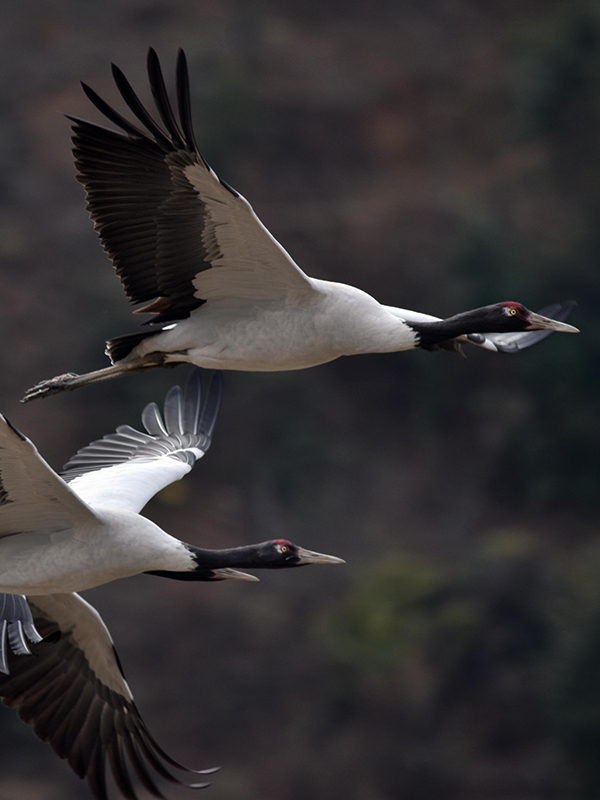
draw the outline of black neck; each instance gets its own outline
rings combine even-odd
[[[455,338],[462,335],[473,333],[490,333],[498,330],[498,322],[496,317],[492,317],[492,309],[497,310],[495,306],[488,306],[460,313],[446,319],[433,322],[415,322],[411,321],[406,323],[417,333],[418,341],[418,346],[425,349],[432,348],[441,343]]]
[[[211,570],[194,570],[185,572],[181,572],[169,570],[151,570],[144,573],[147,574],[182,581],[212,581],[217,579],[219,577]]]
[[[298,557],[291,551],[284,556],[275,546],[277,542],[262,542],[258,544],[253,544],[246,547],[232,547],[226,550],[205,550],[201,547],[196,547],[192,544],[185,544],[191,556],[189,569],[180,571],[162,570],[149,570],[148,575],[159,575],[164,578],[171,578],[182,581],[203,581],[214,580],[216,576],[211,575],[211,571],[225,568],[236,569],[279,569],[283,567],[295,567],[300,566]]]
[[[256,545],[218,550],[214,550],[199,548],[189,544],[185,544],[192,556],[195,566],[191,566],[189,571],[153,570],[146,573],[177,580],[192,581],[205,581],[215,579],[212,570],[223,568],[267,568],[276,566],[265,558],[265,552],[264,548],[266,543]]]
[[[264,560],[261,556],[262,552],[262,545],[253,545],[241,547],[218,550],[212,550],[200,548],[187,544],[187,546],[191,553],[196,564],[196,569],[201,570],[221,568],[258,568],[266,566]]]

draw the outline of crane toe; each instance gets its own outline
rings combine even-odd
[[[50,379],[42,381],[27,390],[21,402],[26,403],[38,398],[44,398],[59,393],[68,389],[73,380],[79,376],[75,373],[70,372]]]

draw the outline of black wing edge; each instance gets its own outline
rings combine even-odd
[[[126,425],[119,426],[115,433],[111,433],[79,450],[62,469],[61,476],[68,482],[84,474],[113,466],[134,459],[152,460],[167,454],[193,465],[196,459],[190,448],[198,448],[205,454],[210,447],[222,399],[223,385],[222,372],[213,371],[207,381],[204,377],[205,370],[194,368],[191,372],[184,392],[177,386],[172,386],[165,398],[163,415],[155,402],[149,403],[142,412],[142,421],[147,433]]]
[[[107,687],[95,675],[70,633],[61,631],[55,623],[36,613],[34,608],[35,624],[44,638],[31,646],[32,655],[27,657],[8,653],[10,675],[0,675],[0,697],[4,705],[15,709],[22,720],[32,726],[37,737],[48,743],[59,757],[65,760],[79,777],[87,780],[95,800],[108,800],[106,781],[108,768],[121,795],[131,800],[138,799],[130,774],[131,769],[145,789],[157,798],[165,798],[156,785],[152,771],[171,783],[197,789],[209,787],[209,782],[187,783],[171,773],[165,764],[190,774],[211,775],[220,768],[197,770],[186,767],[169,756],[157,743],[148,731],[135,704]]]
[[[4,419],[4,420],[8,426],[21,440],[27,442],[27,437],[16,428],[5,415],[2,415]]]

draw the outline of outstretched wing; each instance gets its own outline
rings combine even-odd
[[[155,796],[162,797],[149,767],[171,782],[182,783],[166,769],[165,764],[186,770],[161,749],[149,733],[135,705],[132,694],[122,673],[110,634],[96,610],[75,593],[28,597],[35,624],[44,640],[30,645],[32,655],[8,654],[9,675],[0,675],[0,696],[4,704],[15,709],[23,721],[32,725],[37,736],[50,744],[59,757],[65,759],[78,776],[87,780],[94,796],[99,800],[107,800],[106,782],[107,763],[121,794],[128,798],[137,798],[130,775],[131,768],[143,786]]]
[[[38,533],[47,533],[85,523],[96,519],[94,512],[86,504],[50,467],[40,455],[32,442],[15,428],[4,416],[0,415],[0,537],[31,531]]]
[[[142,130],[124,118],[84,83],[84,91],[95,106],[125,133],[117,132],[71,116],[78,178],[87,191],[87,206],[103,245],[112,260],[128,297],[135,303],[156,301],[140,310],[158,314],[150,321],[161,322],[183,319],[204,302],[239,297],[250,299],[278,299],[312,294],[312,283],[262,224],[246,200],[216,176],[197,149],[192,128],[188,72],[184,53],[180,50],[177,65],[177,87],[178,121],[171,107],[156,52],[148,50],[148,73],[152,93],[164,130],[151,118],[121,71],[113,65],[113,77],[126,104],[146,129]]]
[[[202,370],[196,368],[191,374],[184,394],[178,386],[171,387],[164,402],[164,420],[155,402],[147,405],[141,415],[147,434],[128,426],[120,426],[115,433],[110,434],[80,450],[65,466],[62,475],[74,492],[92,506],[119,508],[139,512],[156,493],[189,472],[198,458],[202,457],[209,448],[222,397],[222,376],[220,372],[214,372],[204,396],[202,382]]]

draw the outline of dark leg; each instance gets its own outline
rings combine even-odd
[[[39,383],[27,391],[21,402],[25,403],[35,399],[42,398],[65,391],[73,390],[89,384],[111,379],[124,375],[158,367],[164,366],[167,354],[161,353],[153,353],[129,362],[121,362],[102,369],[80,375],[73,373],[67,373]]]

